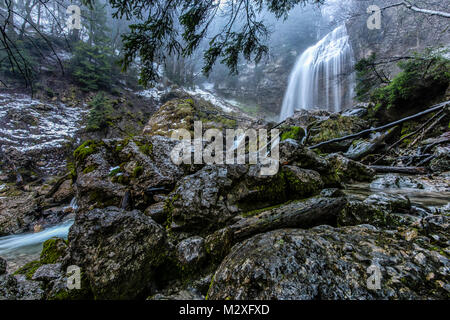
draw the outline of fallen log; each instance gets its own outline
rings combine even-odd
[[[315,149],[327,144],[353,139],[372,133],[380,131],[389,129],[397,125],[401,124],[405,122],[419,118],[430,113],[438,111],[450,105],[450,100],[435,105],[430,108],[426,110],[416,114],[393,122],[376,128],[371,128],[361,131],[357,133],[338,138],[333,139],[326,141],[320,143],[309,147],[309,149]]]
[[[345,198],[312,198],[305,201],[295,202],[275,209],[264,211],[251,217],[245,218],[235,224],[228,227],[228,232],[232,233],[232,240],[233,244],[239,242],[257,234],[283,228],[312,228],[312,227],[325,224],[335,226],[337,223],[338,214],[345,206],[347,202]]]
[[[372,168],[371,169],[375,170],[376,173],[392,173],[409,174],[413,175],[420,174],[425,174],[427,173],[427,169],[423,167],[401,167],[381,166],[377,166],[373,165],[368,167]]]

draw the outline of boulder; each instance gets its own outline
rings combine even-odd
[[[370,139],[366,140],[357,140],[353,141],[351,145],[347,151],[344,155],[346,157],[353,160],[359,160],[372,153],[373,153],[384,144],[386,140],[391,138],[397,131],[397,127],[388,130],[384,132],[378,133],[373,134]]]
[[[177,142],[168,138],[155,136],[153,137],[135,137],[131,139],[117,139],[86,142],[75,151],[77,162],[77,178],[75,186],[80,212],[84,212],[94,208],[104,208],[110,206],[115,206],[119,207],[126,193],[130,191],[127,206],[144,210],[153,202],[153,195],[146,191],[155,188],[164,189],[159,193],[169,192],[180,178],[188,172],[190,168],[175,165],[170,159],[170,154]]]
[[[436,147],[436,148],[433,155],[434,155],[434,159],[431,161],[430,165],[430,169],[434,172],[441,172],[450,171],[450,145],[446,146],[440,146]]]
[[[54,203],[62,204],[69,203],[74,196],[74,191],[72,185],[72,181],[70,178],[69,180],[65,180],[59,187],[58,189],[53,195],[52,199]]]
[[[323,172],[328,172],[330,168],[330,164],[322,157],[318,155],[313,151],[307,148],[296,141],[292,139],[286,139],[288,140],[281,141],[279,146],[280,150],[280,163],[293,165],[306,169],[312,169],[322,173]]]
[[[65,265],[76,265],[80,267],[96,299],[131,299],[141,296],[150,286],[155,276],[160,276],[155,273],[157,268],[163,264],[171,251],[166,240],[165,230],[150,218],[137,211],[126,211],[113,207],[98,209],[77,216],[68,236],[69,242],[69,254]]]
[[[36,221],[40,216],[40,212],[39,201],[33,192],[22,192],[20,191],[12,195],[5,197],[0,197],[0,235],[5,235],[23,232],[25,232],[31,229],[34,221]]]
[[[61,277],[62,275],[61,265],[62,264],[59,263],[55,264],[46,264],[40,267],[35,271],[33,275],[32,280],[43,281],[49,281],[57,279]]]
[[[252,236],[269,231],[284,228],[305,228],[305,229],[324,224],[337,226],[340,213],[346,206],[347,202],[345,198],[326,198],[314,197],[309,199],[300,201],[294,201],[283,205],[251,212],[245,213],[241,219],[235,223],[222,229],[217,231],[206,238],[206,247],[209,254],[217,260],[224,257],[229,251],[231,246]]]
[[[367,224],[353,227],[336,228],[328,226],[321,226],[309,230],[283,229],[257,235],[233,247],[232,251],[224,260],[216,272],[208,294],[208,299],[229,300],[239,300],[243,299],[254,300],[279,300],[384,299],[447,299],[449,294],[448,275],[449,259],[430,248],[432,246],[419,240],[406,241],[399,233],[379,230]]]
[[[0,275],[0,300],[43,300],[45,292],[42,287],[40,282],[27,280],[25,276],[19,275],[14,276],[9,274]]]
[[[326,119],[319,121],[317,125],[313,127],[310,133],[310,137],[308,141],[309,144],[313,145],[330,140],[359,132],[370,127],[368,122],[356,116],[344,116],[333,114]],[[353,141],[349,139],[344,141],[332,143],[322,146],[320,150],[328,153],[341,151],[345,152],[350,146]]]
[[[167,201],[165,209],[173,230],[180,230],[202,235],[210,233],[230,223],[240,213],[270,207],[287,201],[291,199],[300,199],[309,197],[319,193],[323,185],[320,174],[314,171],[293,166],[283,166],[275,176],[264,176],[260,175],[261,165],[221,165],[219,166],[207,166],[193,175],[184,177],[177,185]]]
[[[166,217],[164,209],[166,203],[162,202],[158,202],[150,206],[145,210],[144,214],[148,216],[158,223],[164,223],[167,217]]]
[[[372,194],[363,201],[368,204],[374,205],[386,211],[400,213],[409,213],[411,209],[411,204],[410,199],[406,196],[399,194],[391,194],[381,192]]]
[[[354,161],[343,156],[339,154],[329,154],[325,159],[330,163],[331,169],[328,175],[323,175],[323,179],[326,184],[338,184],[341,182],[345,183],[360,182],[368,181],[369,182],[373,179],[375,175],[375,171],[360,162]]]
[[[180,242],[176,247],[177,257],[179,262],[181,266],[186,267],[195,267],[199,265],[205,259],[206,255],[204,244],[205,242],[203,238],[199,237],[191,237]]]
[[[17,296],[17,281],[15,277],[11,275],[7,274],[3,274],[5,275],[0,275],[0,300],[16,300]]]

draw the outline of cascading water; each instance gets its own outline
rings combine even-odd
[[[280,116],[281,121],[293,115],[295,110],[306,109],[306,110],[317,109],[323,109],[335,112],[340,111],[346,107],[351,106],[353,94],[354,73],[353,68],[355,63],[353,53],[345,25],[342,25],[337,28],[327,35],[316,44],[305,51],[299,58],[290,76],[287,91],[286,91]]]

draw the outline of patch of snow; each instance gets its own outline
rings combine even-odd
[[[158,101],[162,98],[160,97],[166,93],[167,93],[167,90],[159,90],[159,89],[155,87],[156,88],[152,88],[137,92],[137,95],[147,98],[152,98]]]
[[[109,174],[111,174],[115,171],[120,169],[120,166],[115,166],[117,167],[111,167],[109,170]]]
[[[221,108],[224,112],[229,113],[230,113],[234,110],[231,107],[229,102],[224,99],[218,97],[209,91],[203,90],[196,86],[193,90],[190,90],[186,89],[186,92],[191,95],[200,97],[201,98],[212,103],[214,105]]]
[[[62,103],[44,103],[31,97],[26,95],[16,94],[0,93],[0,145],[2,145],[4,150],[11,147],[22,153],[37,152],[47,157],[45,169],[50,169],[61,166],[61,161],[52,161],[51,156],[55,148],[62,148],[83,126],[81,125],[84,115],[89,111],[78,107],[68,106]]]

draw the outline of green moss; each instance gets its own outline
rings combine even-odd
[[[55,263],[64,255],[66,251],[67,245],[63,239],[57,238],[53,238],[44,242],[43,247],[43,249],[40,256],[40,261],[44,264],[51,264]]]
[[[339,116],[336,118],[331,118],[321,122],[318,127],[318,133],[313,135],[310,139],[310,143],[315,144],[325,141],[344,136],[350,133],[359,131],[364,128],[364,121],[356,117],[349,117]]]
[[[87,174],[94,171],[95,169],[96,171],[97,166],[95,165],[91,165],[87,167],[83,170],[84,175],[85,174]]]
[[[142,166],[138,166],[134,168],[132,176],[134,177],[132,178],[138,178],[143,172],[144,171]]]
[[[315,184],[313,179],[307,179],[307,181],[303,181],[297,177],[294,173],[288,170],[284,170],[283,173],[289,189],[289,194],[293,195],[295,199],[296,198],[300,198],[310,196],[316,194],[319,190],[321,186]]]
[[[205,298],[205,300],[208,300],[209,298],[209,292],[210,292],[215,280],[215,274],[214,274],[209,285],[208,292]]]
[[[119,153],[120,152],[128,145],[129,141],[128,137],[127,139],[124,140],[120,142],[116,145],[115,151]]]
[[[81,162],[85,160],[89,155],[93,154],[98,151],[99,148],[105,144],[101,141],[88,140],[81,145],[74,151],[73,155],[75,159],[79,162]]]
[[[37,260],[36,261],[32,261],[26,264],[15,272],[14,275],[20,274],[25,275],[28,280],[31,280],[33,276],[37,269],[43,265],[43,264],[41,261]]]
[[[74,163],[70,162],[68,162],[67,165],[67,169],[69,173],[69,178],[74,182],[76,181],[77,177],[76,167]]]
[[[153,150],[153,145],[149,143],[138,141],[140,140],[134,140],[135,144],[138,146],[140,151],[144,154],[148,156],[149,156],[152,154]]]
[[[283,132],[281,136],[281,141],[283,141],[289,139],[300,140],[305,136],[305,132],[303,128],[295,126],[293,126],[288,129],[288,130]]]
[[[121,167],[117,167],[119,168],[116,168],[110,171],[109,175],[110,177],[114,177],[118,175],[120,172],[121,174]]]
[[[247,218],[255,216],[259,214],[260,213],[276,209],[282,206],[286,205],[291,202],[289,200],[288,202],[275,205],[270,207],[266,207],[261,209],[253,210],[242,214],[242,217]]]

